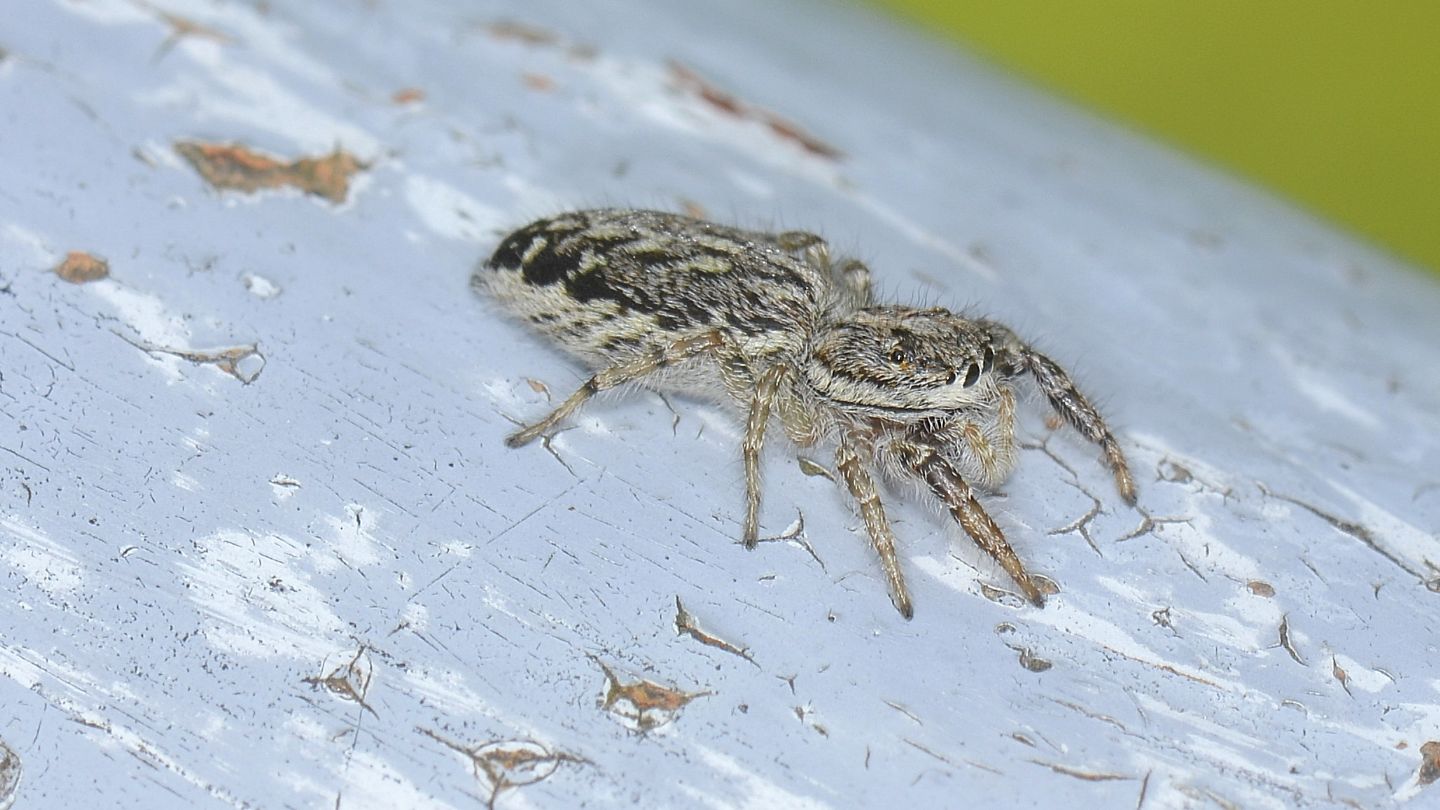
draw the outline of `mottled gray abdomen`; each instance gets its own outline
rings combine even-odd
[[[714,328],[733,336],[737,344],[761,355],[772,349],[776,336],[802,333],[816,317],[825,279],[809,265],[779,247],[769,234],[744,231],[665,212],[615,209],[571,212],[534,222],[506,236],[486,263],[475,272],[472,284],[572,352],[596,364]]]

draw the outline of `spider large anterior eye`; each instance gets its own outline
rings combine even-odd
[[[972,362],[967,370],[966,376],[963,382],[963,387],[967,388],[973,386],[978,380],[982,371],[978,364]]]
[[[907,356],[903,349],[897,347],[891,350],[888,357],[890,362],[897,365],[902,364],[907,360]]]

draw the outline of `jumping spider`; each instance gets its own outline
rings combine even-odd
[[[999,485],[1015,467],[1015,379],[1028,373],[1059,414],[1102,450],[1125,501],[1135,502],[1135,487],[1122,451],[1096,408],[1080,393],[1062,368],[995,321],[966,318],[941,308],[917,308],[874,302],[868,269],[856,260],[833,259],[821,237],[805,232],[768,233],[747,231],[661,211],[606,209],[567,213],[536,221],[508,235],[471,283],[598,371],[548,416],[508,437],[507,444],[516,448],[552,430],[598,392],[632,382],[732,401],[748,413],[742,447],[747,499],[742,538],[750,549],[757,543],[760,499],[760,452],[773,415],[789,438],[803,447],[834,438],[836,467],[859,509],[888,581],[893,602],[906,619],[914,613],[872,469],[894,479],[918,481],[934,494],[972,539],[1001,565],[1031,603],[1043,607],[1044,596],[978,498],[972,483],[988,489]]]

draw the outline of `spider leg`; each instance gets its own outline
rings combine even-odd
[[[742,537],[746,547],[753,549],[758,541],[758,525],[761,496],[760,487],[760,455],[771,413],[781,382],[791,373],[791,367],[784,364],[776,364],[768,369],[756,382],[747,421],[742,447],[746,484],[746,502],[747,508]]]
[[[1136,502],[1135,484],[1122,450],[1099,412],[1078,389],[1065,370],[1052,360],[1021,341],[1008,329],[992,322],[987,322],[990,332],[999,340],[1001,353],[1011,355],[1010,365],[1017,370],[1028,371],[1046,396],[1054,410],[1086,438],[1100,445],[1123,498],[1132,505]]]
[[[717,330],[678,339],[667,346],[655,348],[633,358],[624,360],[598,372],[587,380],[559,406],[541,420],[526,427],[507,437],[506,444],[511,447],[519,447],[550,431],[575,412],[591,397],[598,393],[639,379],[668,367],[715,350],[722,345],[722,336]]]
[[[871,275],[867,266],[857,259],[832,256],[828,243],[813,234],[798,234],[814,238],[813,242],[800,242],[792,239],[793,249],[800,250],[806,263],[829,276],[831,282],[839,288],[854,306],[862,307],[874,304],[871,283]],[[795,234],[781,234],[782,239]]]
[[[857,259],[844,259],[832,265],[832,276],[846,288],[857,306],[868,306],[874,303],[871,282],[871,275],[867,266]]]
[[[1037,607],[1044,607],[1044,596],[1006,539],[1003,533],[975,496],[973,488],[967,483],[949,460],[932,446],[910,441],[896,441],[887,446],[888,451],[910,472],[926,484],[978,546],[996,560],[1020,588],[1026,598]]]
[[[836,465],[859,509],[887,580],[893,604],[906,619],[913,618],[913,607],[896,552],[894,536],[884,512],[874,480],[864,467],[856,450],[854,437],[843,435],[836,452]]]

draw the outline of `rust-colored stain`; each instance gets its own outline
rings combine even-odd
[[[550,92],[554,90],[556,86],[555,80],[548,76],[540,73],[526,72],[521,75],[522,82],[529,89],[538,92]]]
[[[1275,596],[1276,592],[1273,586],[1266,582],[1257,580],[1250,580],[1246,586],[1250,592],[1254,595],[1266,598],[1271,598]]]
[[[399,105],[406,105],[418,103],[424,101],[426,97],[425,91],[419,88],[407,87],[396,91],[392,94],[391,99],[392,103]]]
[[[485,30],[497,40],[513,41],[532,46],[548,46],[558,44],[560,40],[559,36],[550,30],[529,24],[506,20],[498,20],[485,25]]]
[[[839,160],[844,156],[841,151],[812,135],[772,111],[747,103],[717,87],[686,66],[672,59],[668,65],[672,81],[683,91],[692,93],[721,113],[731,117],[757,122],[765,126],[779,138],[795,143],[811,154],[831,160]]]
[[[171,28],[171,38],[176,40],[189,36],[206,39],[223,44],[229,44],[234,41],[229,35],[217,29],[194,21],[184,16],[163,11],[157,11],[158,16]]]
[[[1420,785],[1428,785],[1440,778],[1440,741],[1428,741],[1420,746],[1420,751],[1422,755],[1422,760],[1417,777]]]
[[[355,703],[378,718],[378,713],[365,701],[373,676],[373,669],[365,655],[367,647],[361,646],[347,664],[336,668],[323,677],[310,676],[302,680],[309,685],[323,688],[343,700]]]
[[[157,60],[163,57],[181,40],[188,37],[208,40],[223,45],[233,44],[234,40],[231,36],[220,30],[195,21],[187,17],[164,10],[142,1],[138,0],[134,4],[151,13],[169,28],[170,32],[157,49],[155,56]]]
[[[631,729],[642,733],[668,724],[674,720],[682,708],[695,699],[713,693],[707,691],[687,692],[643,679],[622,683],[617,675],[605,664],[597,659],[593,659],[603,672],[607,681],[607,690],[600,702],[600,707],[621,719]]]
[[[106,260],[90,253],[79,251],[71,251],[61,263],[54,268],[55,274],[62,279],[73,284],[81,284],[107,278],[109,274],[109,266]]]
[[[1345,692],[1353,697],[1349,684],[1349,678],[1348,674],[1338,663],[1338,659],[1332,655],[1332,675],[1341,685]]]
[[[713,647],[745,659],[751,663],[755,663],[748,650],[707,632],[699,624],[693,615],[684,606],[678,594],[675,599],[676,613],[674,620],[677,634],[687,635],[705,645]]]
[[[587,759],[561,751],[553,751],[533,740],[495,740],[473,746],[466,746],[451,740],[436,732],[422,727],[417,730],[470,759],[476,778],[487,781],[490,789],[487,807],[493,810],[497,799],[502,791],[537,783],[551,776],[562,763],[589,764]]]
[[[550,30],[539,26],[508,20],[498,20],[483,25],[483,29],[493,38],[500,41],[514,42],[531,47],[553,48],[564,47],[566,54],[573,59],[580,60],[592,59],[596,52],[593,46],[579,43],[566,43],[561,36]]]
[[[220,144],[191,141],[182,141],[175,144],[176,151],[189,162],[212,187],[250,193],[265,189],[292,187],[338,204],[345,202],[350,186],[350,177],[369,166],[340,148],[323,157],[304,157],[285,163],[239,144]]]

